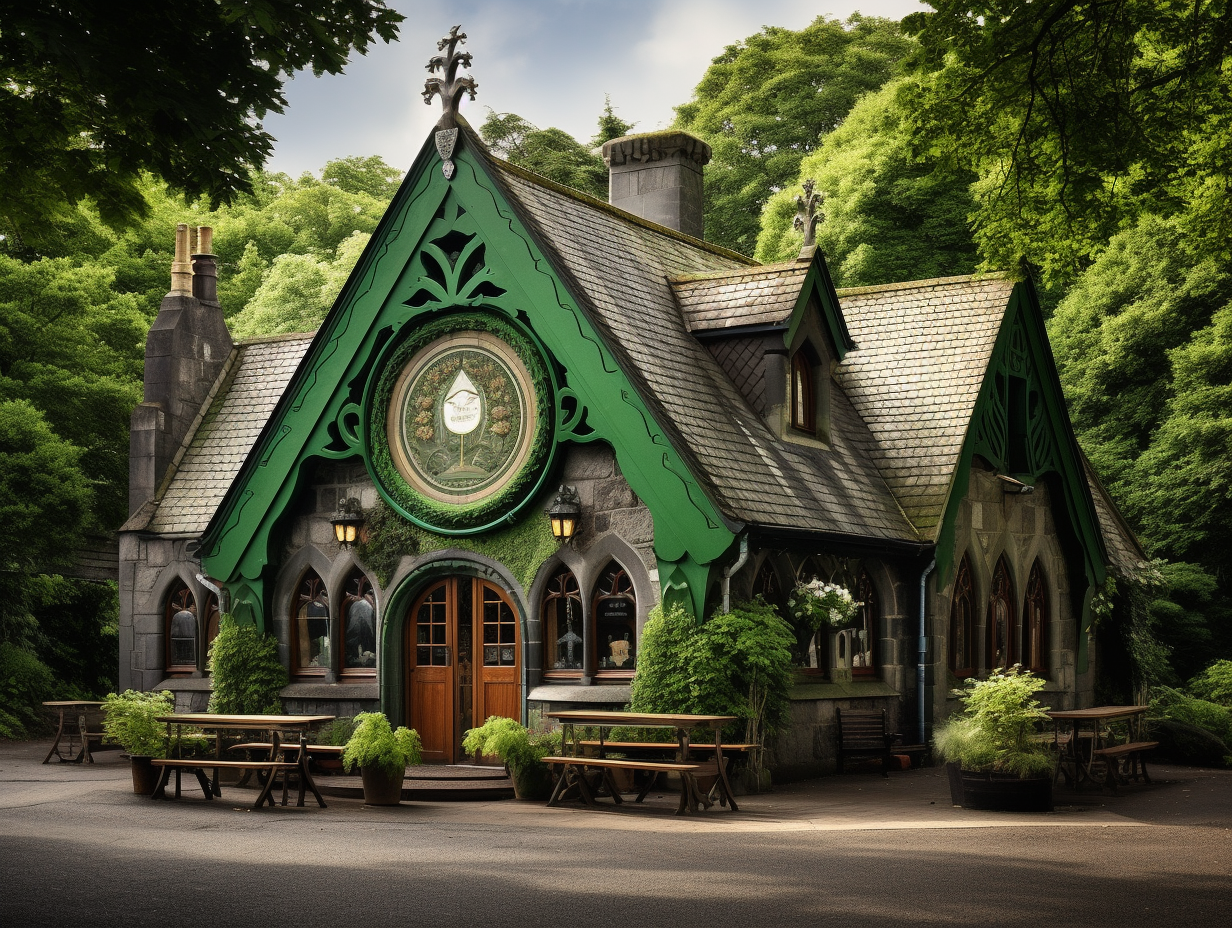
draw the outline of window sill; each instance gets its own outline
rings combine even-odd
[[[788,694],[791,701],[807,701],[883,697],[900,697],[900,693],[892,687],[880,680],[867,680],[861,679],[843,683],[825,682],[797,683],[791,687]]]
[[[564,684],[555,685],[542,685],[534,688],[527,697],[528,702],[571,703],[627,704],[630,698],[631,686],[610,684],[596,685]]]
[[[375,678],[363,682],[357,681],[342,683],[334,683],[303,681],[296,681],[283,688],[279,695],[283,698],[325,700],[379,700],[379,687]]]

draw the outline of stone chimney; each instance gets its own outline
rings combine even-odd
[[[699,239],[703,237],[703,167],[711,158],[711,146],[695,136],[675,130],[618,138],[603,144],[602,155],[609,168],[609,203],[646,219]]]
[[[181,223],[176,230],[176,248],[171,270],[171,291],[162,299],[159,312],[147,336],[144,377],[144,399],[132,414],[130,432],[130,513],[152,498],[234,347],[217,300],[216,259],[211,253],[213,231],[208,227],[193,228]]]

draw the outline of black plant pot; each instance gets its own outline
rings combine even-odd
[[[1049,776],[1021,778],[1011,774],[1005,774],[963,771],[956,763],[948,763],[947,770],[953,803],[968,809],[1021,812],[1053,812],[1052,790],[1053,778]]]

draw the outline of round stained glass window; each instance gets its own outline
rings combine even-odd
[[[472,528],[500,517],[524,502],[525,491],[534,489],[548,450],[550,407],[546,375],[535,351],[526,340],[503,323],[470,319],[468,328],[437,325],[422,330],[393,353],[380,382],[372,418],[374,476],[393,502],[419,522],[448,530]]]

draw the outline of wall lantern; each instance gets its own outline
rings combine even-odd
[[[557,540],[570,542],[576,532],[578,517],[581,510],[580,498],[575,487],[571,486],[561,485],[558,490],[557,494],[546,512],[551,522],[552,533]]]
[[[331,520],[337,542],[344,548],[349,548],[357,541],[364,519],[359,501],[354,498],[348,498],[340,502],[340,507],[338,512]]]

